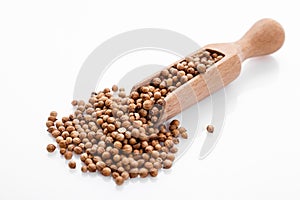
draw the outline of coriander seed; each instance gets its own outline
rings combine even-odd
[[[56,147],[56,146],[52,144],[48,144],[47,147],[47,151],[51,153],[55,151]]]
[[[168,169],[172,167],[172,161],[167,159],[163,161],[163,167],[164,169]]]
[[[94,163],[90,163],[90,165],[89,163],[87,167],[88,171],[92,172],[96,172],[97,168],[95,164]]]
[[[151,173],[149,174],[153,177],[156,177],[158,174],[158,169],[156,168],[151,168],[149,172]]]
[[[66,151],[68,152],[65,152],[64,156],[66,160],[70,160],[72,158],[73,154],[71,151]]]
[[[86,167],[85,165],[81,167],[81,171],[84,173],[86,173],[88,171],[87,166]]]
[[[115,178],[115,181],[117,185],[122,185],[124,182],[124,178],[121,176],[119,176]]]
[[[50,114],[50,116],[57,117],[57,115],[58,115],[56,111],[51,111]]]
[[[213,133],[214,131],[214,126],[212,125],[208,125],[206,128],[209,133]]]
[[[146,168],[142,168],[139,170],[139,174],[141,178],[146,178],[148,175],[148,170]]]
[[[118,86],[117,85],[113,85],[112,87],[112,91],[115,92],[119,91],[118,90]]]
[[[68,165],[71,169],[75,169],[76,167],[76,162],[71,160],[68,164]]]
[[[106,176],[110,176],[111,174],[111,169],[107,167],[104,167],[101,172],[102,174],[102,175]]]

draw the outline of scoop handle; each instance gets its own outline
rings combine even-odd
[[[278,50],[283,44],[285,39],[285,35],[284,30],[280,24],[274,20],[266,18],[258,21],[254,24],[242,38],[236,42],[239,48],[239,54],[242,61],[248,58],[270,54]]]

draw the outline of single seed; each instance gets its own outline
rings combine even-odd
[[[174,126],[179,127],[180,123],[178,120],[172,120],[170,124],[171,125],[176,125]]]
[[[84,163],[87,165],[92,164],[90,163],[94,163],[93,162],[91,158],[87,158]]]
[[[47,151],[51,153],[55,151],[56,147],[56,146],[52,144],[48,144],[47,147]]]
[[[132,168],[132,170],[131,168],[129,172],[130,178],[136,178],[138,176],[139,172],[138,168]]]
[[[67,148],[67,144],[65,140],[63,140],[59,142],[59,147],[62,148]]]
[[[158,174],[158,169],[154,168],[151,168],[150,170],[150,174],[152,177],[156,177]]]
[[[57,115],[58,115],[56,111],[51,111],[50,114],[50,116],[57,117]]]
[[[129,173],[127,171],[123,171],[125,172],[122,172],[121,176],[122,176],[124,180],[127,180],[129,177]]]
[[[61,136],[58,136],[56,139],[56,141],[58,144],[65,139]]]
[[[167,159],[163,161],[163,168],[168,169],[172,167],[172,161]]]
[[[171,160],[169,161],[174,161],[175,159],[175,155],[170,153],[168,153],[166,159]]]
[[[108,131],[111,132],[115,130],[115,126],[113,124],[109,124],[107,127]]]
[[[68,152],[65,152],[64,156],[66,160],[70,160],[72,158],[73,154],[71,151],[66,151]]]
[[[75,169],[76,167],[76,162],[74,161],[70,161],[68,164],[71,169]]]
[[[143,104],[143,108],[146,110],[150,110],[152,108],[153,104],[154,103],[150,100],[146,100]]]
[[[195,65],[193,61],[191,61],[188,63],[188,67],[195,67]]]
[[[196,68],[199,73],[203,73],[206,72],[206,68],[204,64],[198,64]]]
[[[55,130],[50,134],[55,138],[61,135],[61,132],[59,130]]]
[[[187,132],[183,132],[182,131],[181,136],[183,139],[187,139],[188,137]]]
[[[81,171],[84,173],[86,173],[88,171],[87,166],[86,167],[85,165],[81,167]]]
[[[96,172],[97,168],[95,164],[93,163],[89,163],[91,164],[88,164],[87,168],[89,172]]]
[[[112,87],[112,91],[115,92],[119,91],[118,90],[118,86],[117,85],[113,85]]]
[[[161,93],[159,92],[155,92],[154,95],[154,99],[156,99],[156,100],[161,98]]]
[[[153,167],[157,169],[161,169],[162,167],[162,166],[161,162],[155,162],[153,165]]]
[[[124,182],[124,178],[121,176],[119,176],[115,178],[115,181],[117,185],[122,185]]]
[[[114,142],[114,147],[118,149],[121,149],[122,147],[122,143],[118,141]]]
[[[106,165],[103,161],[99,161],[96,163],[96,167],[98,171],[100,171],[107,166]]]
[[[149,169],[153,168],[153,164],[150,162],[145,162],[144,167],[148,169]]]
[[[64,148],[60,148],[60,154],[63,155],[66,153],[66,149]]]
[[[127,144],[123,146],[123,150],[126,154],[130,154],[132,151],[132,146],[131,145],[127,145]]]
[[[120,176],[118,172],[113,172],[112,175],[113,178],[115,179]]]
[[[152,84],[156,87],[158,87],[161,82],[161,79],[159,78],[155,78],[152,80]]]
[[[78,147],[80,146],[75,146],[77,147],[74,147],[74,152],[77,154],[81,154],[82,152],[82,148]]]
[[[161,75],[165,77],[168,77],[169,73],[170,72],[166,69],[165,69],[161,71]]]
[[[110,153],[106,151],[106,153],[105,151],[102,155],[102,159],[105,160],[109,159],[111,156],[111,154]]]
[[[110,176],[111,174],[111,169],[107,167],[103,168],[101,172],[102,174],[102,175],[106,176]]]
[[[67,148],[69,152],[70,151],[73,151],[75,147],[75,145],[73,144],[69,144]]]
[[[186,83],[188,81],[188,77],[184,75],[185,76],[180,77],[180,82],[182,83]]]
[[[74,100],[70,103],[74,106],[77,106],[78,105],[78,101],[76,100]]]
[[[212,125],[208,125],[207,128],[206,128],[209,133],[213,133],[214,131],[214,126]]]
[[[122,127],[118,129],[118,132],[121,133],[125,133],[126,132],[126,128]]]
[[[142,168],[139,170],[139,174],[141,178],[146,178],[148,175],[148,170],[146,168]]]

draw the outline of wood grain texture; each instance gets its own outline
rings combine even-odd
[[[248,58],[270,54],[278,50],[283,44],[285,39],[285,35],[284,31],[282,27],[279,23],[274,20],[270,19],[262,19],[254,24],[250,29],[240,40],[236,42],[240,49],[240,56],[243,61]]]
[[[203,47],[204,50],[209,50],[219,52],[225,56],[213,66],[209,68],[206,73],[198,75],[169,94],[165,99],[165,105],[163,115],[161,116],[159,121],[164,121],[169,119],[180,113],[180,112],[227,85],[239,76],[242,62],[248,58],[270,54],[278,50],[283,44],[285,36],[283,29],[279,23],[271,19],[262,19],[254,24],[246,34],[241,39],[236,42],[228,43],[210,44]],[[143,81],[135,85],[132,90],[135,90],[141,86],[149,84],[152,79],[159,76],[160,72],[154,74]],[[174,64],[173,64],[165,68],[171,68]]]

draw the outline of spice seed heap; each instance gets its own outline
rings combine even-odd
[[[162,112],[165,97],[171,92],[195,76],[206,71],[207,69],[223,57],[213,52],[201,51],[187,58],[181,62],[161,72],[160,76],[153,79],[149,85],[145,85],[127,96],[123,88],[118,89],[115,84],[112,88],[112,92],[108,87],[98,93],[93,92],[88,102],[73,100],[72,104],[76,109],[74,113],[57,121],[57,113],[52,111],[46,123],[49,132],[55,138],[61,153],[69,161],[69,167],[73,169],[76,168],[76,162],[72,160],[74,154],[79,155],[83,165],[80,170],[83,172],[99,172],[104,176],[112,176],[117,185],[122,185],[126,179],[139,177],[144,178],[148,176],[154,177],[158,175],[158,171],[162,168],[168,169],[172,167],[175,155],[178,150],[176,146],[179,142],[179,137],[187,139],[187,133],[185,128],[181,127],[179,120],[173,120],[168,127],[164,124],[156,124]],[[49,152],[54,152],[55,146],[50,144],[46,147]]]

